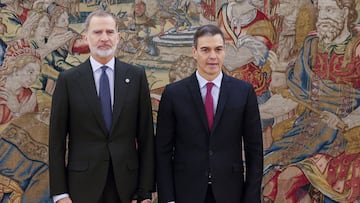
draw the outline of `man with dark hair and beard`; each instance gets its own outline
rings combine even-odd
[[[291,98],[299,104],[295,118],[288,120],[287,126],[292,126],[283,133],[280,139],[276,140],[265,153],[264,166],[264,197],[275,202],[296,202],[305,201],[305,198],[312,198],[310,194],[303,195],[309,191],[298,191],[310,184],[331,199],[341,202],[354,202],[360,194],[360,188],[352,184],[358,184],[360,174],[356,168],[360,162],[359,148],[351,148],[349,137],[359,137],[360,112],[360,38],[354,29],[353,24],[357,18],[354,0],[315,0],[314,4],[318,11],[318,18],[316,24],[317,32],[310,35],[306,38],[298,57],[295,62],[285,74],[284,85],[288,87],[279,91],[283,95],[287,94],[287,98]]]

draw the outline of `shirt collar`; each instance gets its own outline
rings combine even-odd
[[[197,70],[196,72],[196,76],[198,80],[200,88],[202,88],[207,84],[205,83],[212,82],[213,82],[216,87],[220,88],[223,75],[223,74],[221,71],[220,74],[212,81],[208,81],[199,74]]]
[[[105,65],[107,66],[112,70],[114,70],[115,64],[115,58],[113,57],[108,63],[104,64],[102,64],[98,62],[91,56],[90,57],[90,61],[92,68],[93,72],[95,72],[103,66]]]

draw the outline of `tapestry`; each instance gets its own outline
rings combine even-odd
[[[59,73],[75,67],[89,57],[89,50],[82,38],[84,21],[91,11],[101,9],[109,11],[117,17],[121,38],[115,55],[123,61],[145,69],[149,84],[155,127],[158,107],[165,86],[191,75],[196,69],[196,62],[192,56],[193,35],[199,26],[207,24],[218,25],[224,33],[226,54],[223,69],[224,73],[251,83],[256,93],[260,111],[263,132],[264,166],[262,193],[263,203],[296,203],[360,202],[360,29],[359,20],[360,0],[78,0],[0,0],[0,203],[43,203],[52,202],[49,191],[48,146],[48,130],[52,96]],[[155,192],[153,201],[157,202]]]

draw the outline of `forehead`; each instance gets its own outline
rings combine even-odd
[[[219,34],[215,34],[217,35],[205,35],[198,38],[197,46],[200,48],[205,47],[215,47],[224,46],[224,42],[221,35]]]
[[[68,16],[68,14],[65,10],[63,13],[61,13],[60,17]]]
[[[335,0],[318,0],[318,8],[322,8],[331,7],[339,8]]]
[[[89,28],[92,29],[104,29],[102,28],[111,29],[115,29],[116,25],[115,25],[116,23],[114,19],[110,16],[95,16],[93,17],[92,17],[90,22],[89,24]]]
[[[36,62],[30,62],[32,63],[27,63],[24,67],[23,69],[36,69],[40,68],[40,64]]]

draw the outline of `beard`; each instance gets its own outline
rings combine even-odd
[[[116,50],[116,46],[110,46],[110,48],[104,50],[102,49],[97,48],[96,46],[92,46],[90,42],[89,44],[89,47],[90,51],[96,55],[98,55],[100,57],[109,57],[113,55],[114,55],[114,54]]]
[[[339,17],[341,18],[336,20],[328,18],[323,19],[319,19],[316,24],[318,35],[321,41],[330,42],[331,42],[339,36],[344,29],[345,18],[343,17]]]

